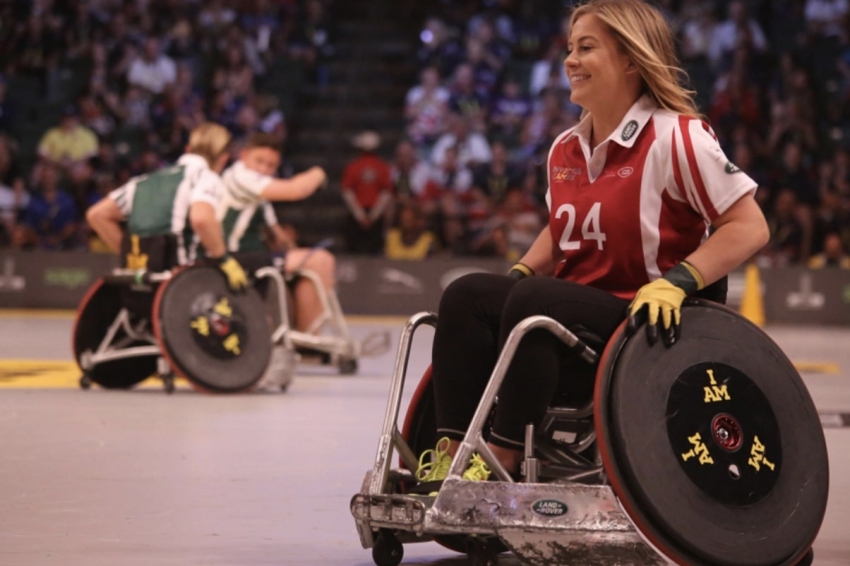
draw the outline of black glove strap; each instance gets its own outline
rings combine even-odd
[[[688,296],[697,291],[701,288],[700,282],[694,274],[697,273],[695,268],[686,261],[682,261],[664,275],[663,278],[684,291]]]
[[[518,261],[509,271],[508,275],[517,279],[521,279],[526,277],[535,275],[534,270],[522,263]]]

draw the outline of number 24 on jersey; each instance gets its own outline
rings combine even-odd
[[[567,214],[565,227],[559,242],[560,248],[565,251],[572,250],[576,250],[580,248],[582,240],[595,240],[599,251],[604,249],[604,243],[607,239],[605,233],[600,230],[600,222],[601,202],[595,202],[591,207],[582,223],[580,238],[573,234],[575,228],[577,215],[575,207],[571,204],[562,204],[557,210],[555,216],[558,220]]]

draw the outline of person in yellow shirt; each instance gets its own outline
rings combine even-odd
[[[820,269],[830,267],[837,267],[843,269],[850,269],[850,257],[844,252],[841,236],[838,232],[828,232],[825,237],[824,242],[824,248],[822,252],[809,258],[807,266],[812,269]]]
[[[94,132],[80,123],[77,109],[74,105],[70,105],[64,109],[60,125],[47,131],[39,142],[38,153],[40,157],[63,168],[67,168],[80,161],[90,159],[98,153],[98,139]]]
[[[422,218],[417,207],[413,204],[405,204],[399,212],[398,225],[388,231],[385,246],[385,254],[388,259],[411,260],[421,260],[433,254],[436,242],[435,236],[431,231],[424,229]]]

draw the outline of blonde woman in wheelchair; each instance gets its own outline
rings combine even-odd
[[[633,330],[646,321],[647,338],[672,347],[677,341],[683,299],[722,278],[767,243],[767,224],[753,197],[758,185],[725,157],[709,125],[700,117],[691,93],[679,81],[684,74],[676,58],[673,34],[660,11],[641,0],[592,0],[577,7],[570,19],[569,54],[564,64],[572,85],[571,100],[584,108],[581,123],[561,134],[552,144],[547,162],[549,223],[509,275],[473,274],[457,280],[446,289],[440,304],[432,357],[438,438],[437,446],[422,456],[417,474],[420,492],[433,493],[445,477],[479,403],[505,339],[515,325],[530,315],[548,315],[569,329],[596,335],[603,344],[627,316]],[[557,391],[565,387],[574,392],[593,390],[593,372],[577,372],[574,356],[566,355],[557,338],[544,330],[534,330],[522,340],[501,388],[488,442],[492,452],[508,472],[519,475],[526,423],[539,424]],[[480,456],[474,455],[463,478],[470,480],[486,480],[492,472]]]
[[[174,264],[187,265],[197,258],[199,245],[203,250],[204,256],[214,262],[226,276],[229,286],[234,290],[245,289],[247,278],[241,266],[227,251],[221,228],[215,214],[226,198],[220,174],[228,159],[228,147],[232,137],[223,126],[213,123],[205,123],[192,130],[185,152],[174,165],[132,179],[127,183],[111,192],[87,211],[86,220],[111,251],[121,254],[122,244],[126,247],[128,242],[121,224],[127,222],[128,236],[138,238],[167,238],[177,241]],[[186,233],[194,234],[187,239]],[[150,266],[127,266],[133,268]]]

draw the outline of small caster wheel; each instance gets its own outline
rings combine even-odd
[[[93,381],[90,375],[85,373],[79,378],[79,387],[84,390],[90,389]]]
[[[175,390],[174,375],[166,375],[162,376],[163,384],[164,389],[167,394],[172,394]]]
[[[376,566],[398,566],[401,562],[403,558],[403,547],[394,534],[388,530],[382,529],[377,536],[372,551],[373,560]]]
[[[340,375],[352,375],[358,372],[358,360],[351,358],[344,358],[339,361],[338,367]]]
[[[470,566],[496,566],[498,562],[498,557],[499,551],[491,541],[486,540],[475,537],[469,537],[467,544],[467,554]]]

